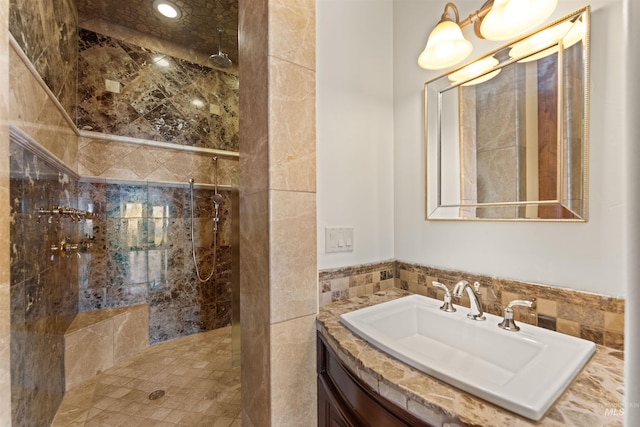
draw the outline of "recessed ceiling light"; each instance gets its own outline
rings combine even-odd
[[[165,0],[155,0],[153,4],[155,9],[162,15],[168,18],[172,19],[176,19],[180,18],[181,14],[180,9],[176,5],[169,1]]]

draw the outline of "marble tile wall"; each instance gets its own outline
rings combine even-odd
[[[319,271],[319,297],[321,306],[337,301],[370,294],[393,287],[434,298],[442,299],[444,292],[430,285],[434,280],[443,283],[451,289],[459,280],[478,281],[482,287],[482,302],[486,312],[501,316],[504,308],[511,300],[536,298],[537,307],[533,309],[515,307],[514,312],[516,320],[585,339],[619,350],[623,350],[624,340],[624,299],[532,283],[471,274],[459,271],[448,270],[397,261],[386,262],[354,266],[330,270]],[[469,306],[468,296],[460,299],[460,304]]]
[[[10,198],[9,169],[9,64],[9,6],[8,2],[0,2],[0,241],[7,242],[10,237],[10,213],[9,202]],[[10,341],[10,248],[4,244],[0,249],[0,425],[10,425],[11,421]]]
[[[78,311],[78,259],[75,254],[52,253],[50,245],[58,245],[62,239],[67,238],[73,242],[78,242],[78,226],[67,218],[54,219],[50,222],[44,216],[39,223],[37,210],[41,207],[62,206],[77,207],[77,178],[67,168],[26,148],[24,143],[26,136],[15,133],[16,137],[11,144],[10,163],[10,209],[11,227],[10,232],[11,252],[10,256],[11,348],[12,417],[14,426],[49,425],[64,394],[63,343],[62,335]]]
[[[250,2],[239,2],[239,38],[244,39],[244,49],[239,50],[239,62],[243,64],[243,90],[240,94],[240,185],[240,276],[241,334],[241,367],[242,384],[241,393],[242,425],[246,427],[270,425],[272,392],[271,388],[270,351],[271,332],[270,311],[270,252],[269,217],[270,207],[268,187],[269,173],[268,145],[269,141],[269,118],[268,55],[269,43],[268,0]]]
[[[376,263],[336,269],[324,270],[319,272],[319,306],[323,306],[332,302],[343,300],[357,296],[369,295],[373,293],[395,287],[395,261],[385,261],[387,262]]]
[[[215,167],[211,154],[200,153],[121,142],[110,140],[100,140],[82,137],[79,139],[78,156],[78,171],[81,176],[90,177],[111,178],[168,182],[181,182],[186,183],[192,177],[196,183],[215,184]],[[218,155],[218,184],[237,187],[239,178],[237,158],[224,158]]]
[[[243,86],[240,102],[240,193],[240,212],[243,219],[240,225],[242,357],[242,426],[292,426],[316,424],[315,334],[314,329],[318,298],[316,261],[315,180],[315,1],[260,0],[239,3],[239,33],[244,47],[240,52]]]
[[[76,5],[74,0],[62,0],[44,2],[28,0],[10,0],[10,11],[9,30],[15,39],[46,84],[60,102],[69,116],[75,117],[75,109],[76,103],[78,54],[75,42],[78,21]]]
[[[465,273],[461,271],[446,270],[398,261],[388,261],[383,263],[354,266],[319,272],[320,293],[320,306],[358,296],[369,295],[379,290],[394,287],[418,294],[440,299],[444,296],[442,291],[430,285],[434,280],[443,283],[451,289],[458,280],[479,281],[482,287],[482,302],[486,312],[501,316],[508,303],[515,299],[536,298],[537,307],[533,310],[518,307],[514,309],[516,320],[581,338],[622,351],[624,344],[624,299],[538,284]],[[460,304],[469,306],[469,301],[466,296],[461,299]]]
[[[149,346],[149,316],[147,303],[134,306],[109,309],[97,310],[78,314],[65,333],[64,353],[65,377],[65,387],[66,391],[94,378],[97,374],[130,359]]]
[[[443,283],[451,288],[458,280],[479,281],[483,287],[482,302],[486,312],[502,316],[505,305],[515,299],[536,298],[537,305],[536,309],[514,308],[516,320],[586,339],[622,351],[624,342],[624,299],[532,283],[497,278],[423,266],[397,261],[395,274],[400,288],[412,292],[442,299],[444,293],[430,285],[433,280]],[[464,297],[460,303],[468,306],[468,298]]]
[[[220,190],[224,199],[221,205],[216,254],[216,270],[212,279],[202,284],[196,276],[191,249],[191,212],[189,187],[185,185],[158,185],[141,181],[133,182],[117,182],[105,180],[82,180],[79,185],[79,208],[97,213],[98,217],[82,225],[82,232],[95,242],[80,258],[80,311],[127,306],[143,303],[149,303],[150,342],[154,343],[230,325],[231,321],[231,194],[229,190]],[[201,277],[207,278],[212,270],[213,254],[213,189],[196,187],[194,194],[194,215],[196,250]]]
[[[198,147],[238,151],[238,76],[232,73],[198,65],[188,61],[141,47],[113,37],[82,29],[79,33],[79,71],[77,124],[79,129],[110,134]]]
[[[10,120],[13,125],[19,128],[73,170],[77,170],[77,164],[78,148],[77,137],[69,118],[64,111],[61,111],[55,100],[43,87],[44,83],[37,73],[35,69],[18,46],[12,42],[10,52],[10,112]]]

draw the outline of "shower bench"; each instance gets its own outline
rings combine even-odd
[[[134,356],[140,351],[149,346],[148,309],[147,303],[132,306],[116,308],[110,308],[78,313],[64,334],[64,363],[65,391],[91,379],[98,374]]]

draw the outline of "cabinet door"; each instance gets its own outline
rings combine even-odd
[[[320,427],[338,426],[343,427],[409,427],[428,427],[428,424],[383,398],[352,374],[325,343],[321,336],[318,336],[318,422]]]
[[[337,409],[335,404],[332,404],[332,399],[322,383],[319,380],[318,385],[318,425],[325,427],[351,427],[352,425]]]

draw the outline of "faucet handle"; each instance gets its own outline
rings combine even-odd
[[[512,300],[504,309],[504,320],[497,325],[502,329],[515,332],[520,330],[520,326],[517,326],[513,318],[513,306],[520,306],[530,308],[536,308],[536,298],[532,298],[529,300]]]
[[[456,310],[451,302],[451,294],[447,286],[441,283],[436,281],[432,281],[432,286],[436,287],[443,290],[445,294],[444,297],[444,302],[442,306],[441,305],[440,310],[447,312],[456,312]]]

